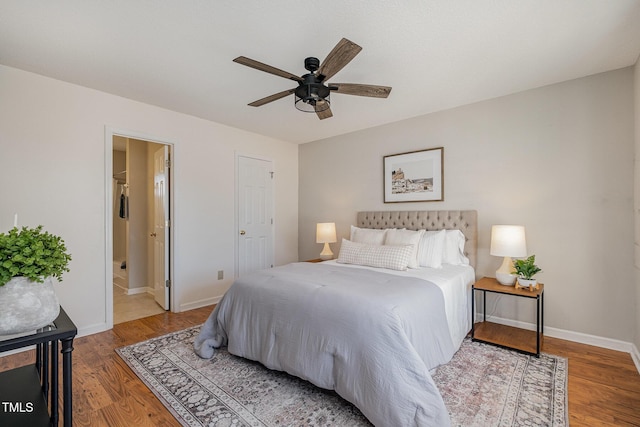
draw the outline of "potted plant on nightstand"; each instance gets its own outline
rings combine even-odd
[[[57,318],[60,308],[53,286],[53,278],[60,280],[63,273],[69,271],[68,264],[72,260],[61,237],[43,231],[43,225],[33,228],[23,227],[19,229],[15,227],[6,233],[0,233],[0,335],[17,334],[38,329],[47,325]]]
[[[513,261],[514,269],[513,273],[517,274],[517,278],[518,282],[521,287],[527,287],[531,289],[537,287],[537,280],[533,277],[542,270],[535,264],[535,255],[532,255],[525,259],[518,259]]]

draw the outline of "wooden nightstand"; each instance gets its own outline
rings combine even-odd
[[[471,334],[472,340],[496,345],[539,357],[544,324],[544,284],[538,283],[538,289],[533,290],[525,289],[517,289],[513,286],[502,285],[494,278],[484,277],[476,282],[472,287],[472,316],[473,320]],[[536,299],[536,331],[530,331],[486,321],[486,292]],[[483,295],[483,321],[475,324],[475,291],[481,291]]]

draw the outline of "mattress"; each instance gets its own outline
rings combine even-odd
[[[328,265],[336,265],[347,268],[367,269],[405,277],[413,277],[432,282],[440,288],[443,294],[445,302],[445,310],[452,340],[456,348],[460,346],[464,338],[471,329],[471,287],[475,280],[475,271],[470,265],[455,265],[443,264],[442,268],[427,268],[409,269],[402,271],[348,264],[338,264],[335,259],[322,263]]]

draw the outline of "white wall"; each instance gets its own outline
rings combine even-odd
[[[112,264],[105,265],[105,213],[111,206],[106,206],[105,175],[111,180],[111,171],[105,172],[105,126],[174,142],[174,274],[175,296],[178,310],[212,302],[223,294],[232,281],[235,259],[234,202],[235,152],[271,158],[276,168],[275,195],[276,224],[275,228],[276,264],[298,260],[297,230],[279,224],[297,224],[298,146],[152,106],[0,65],[0,231],[12,227],[14,212],[19,213],[19,224],[32,226],[43,224],[47,230],[63,237],[72,255],[71,270],[56,287],[61,304],[83,333],[105,329],[107,316],[105,306],[105,272]],[[217,281],[217,270],[225,270],[225,280]]]
[[[640,371],[640,270],[640,57],[634,66],[634,89],[635,111],[635,142],[634,195],[635,242],[635,262],[636,310],[636,332],[635,336],[636,356],[635,362]]]
[[[316,258],[322,247],[314,241],[315,222],[335,221],[339,235],[345,238],[358,210],[477,209],[479,214],[479,256],[478,275],[493,275],[502,260],[489,254],[491,224],[520,224],[526,226],[529,253],[536,255],[543,272],[538,277],[545,285],[545,326],[630,342],[635,338],[636,320],[635,281],[633,266],[633,146],[633,68],[627,68],[482,102],[300,146],[299,245],[301,259]],[[383,204],[383,155],[444,146],[445,202]],[[503,297],[497,307],[487,307],[496,316],[533,322],[534,304]],[[339,245],[333,244],[335,254]]]

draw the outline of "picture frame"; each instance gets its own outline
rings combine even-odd
[[[443,166],[444,154],[444,147],[438,147],[422,150],[388,155],[383,157],[384,193],[384,203],[419,202],[444,201],[444,170]]]

